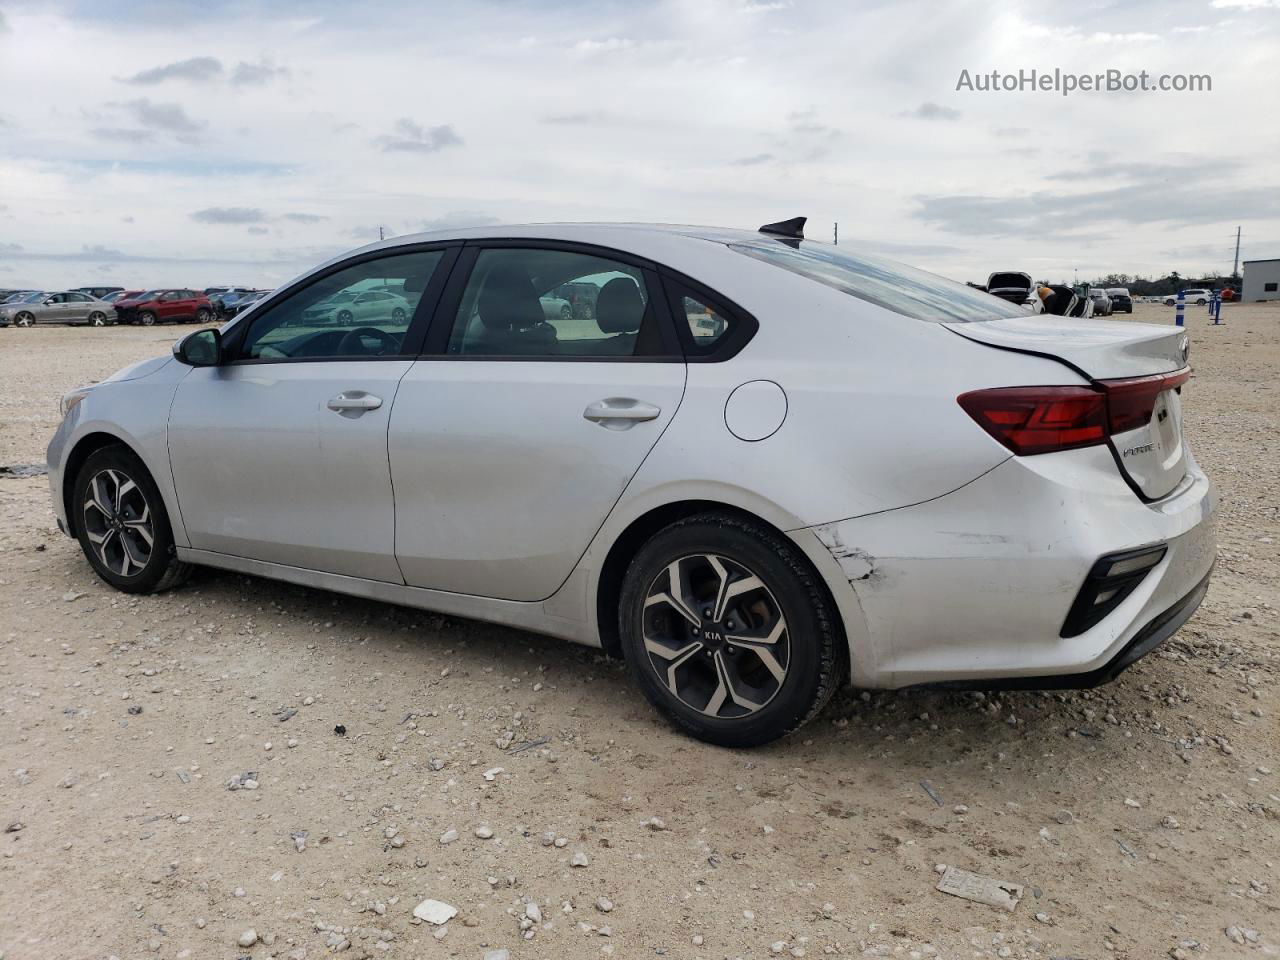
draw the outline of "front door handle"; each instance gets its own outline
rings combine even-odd
[[[583,413],[584,418],[609,429],[618,430],[628,429],[637,423],[656,419],[661,413],[661,409],[654,405],[630,398],[613,397],[597,401],[589,405]]]
[[[360,391],[353,390],[343,392],[327,401],[326,407],[334,412],[365,411],[377,409],[382,405],[382,398]]]

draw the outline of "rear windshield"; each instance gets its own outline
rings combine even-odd
[[[902,315],[921,320],[940,323],[981,321],[1003,317],[1027,316],[1026,311],[1000,298],[960,283],[890,260],[859,252],[854,254],[829,245],[810,241],[783,241],[764,238],[727,244],[732,250],[779,267]]]

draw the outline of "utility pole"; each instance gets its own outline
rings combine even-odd
[[[1232,274],[1231,275],[1233,279],[1237,276],[1239,261],[1240,244],[1241,234],[1241,227],[1238,226]]]
[[[838,245],[838,221],[833,223],[833,245]]]
[[[384,231],[383,226],[379,225],[378,229],[379,231],[379,239],[381,242],[384,238]]]

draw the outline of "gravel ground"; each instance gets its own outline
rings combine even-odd
[[[1221,487],[1220,558],[1210,597],[1181,633],[1110,686],[1077,694],[844,693],[800,736],[751,753],[718,750],[683,738],[658,721],[617,665],[588,650],[518,632],[210,570],[167,595],[133,598],[107,589],[53,524],[45,479],[0,479],[0,828],[0,958],[422,957],[502,958],[807,956],[1135,958],[1280,956],[1280,821],[1277,540],[1280,535],[1280,305],[1228,306],[1217,329],[1192,308],[1194,380],[1187,391],[1187,427],[1197,456]],[[175,328],[0,329],[0,465],[41,462],[63,390],[169,348]],[[1013,913],[936,892],[941,863],[1025,887]],[[414,921],[414,907],[430,897],[458,908],[446,926]],[[1141,306],[1135,318],[1169,323],[1171,309]]]

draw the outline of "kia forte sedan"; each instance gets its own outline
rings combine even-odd
[[[750,231],[657,225],[549,225],[468,229],[394,238],[335,259],[281,287],[233,322],[187,335],[172,351],[68,394],[48,455],[54,511],[100,577],[126,593],[165,590],[200,564],[543,632],[622,655],[643,693],[684,731],[720,745],[754,746],[794,730],[813,717],[841,684],[880,689],[929,684],[1047,688],[1089,686],[1108,680],[1179,629],[1203,599],[1214,558],[1214,491],[1182,437],[1183,400],[1190,378],[1187,335],[1181,328],[1039,316],[986,293],[886,259],[804,239],[801,218]],[[391,286],[406,306],[333,325],[330,306]],[[591,316],[548,317],[541,300],[566,286],[595,288]]]

